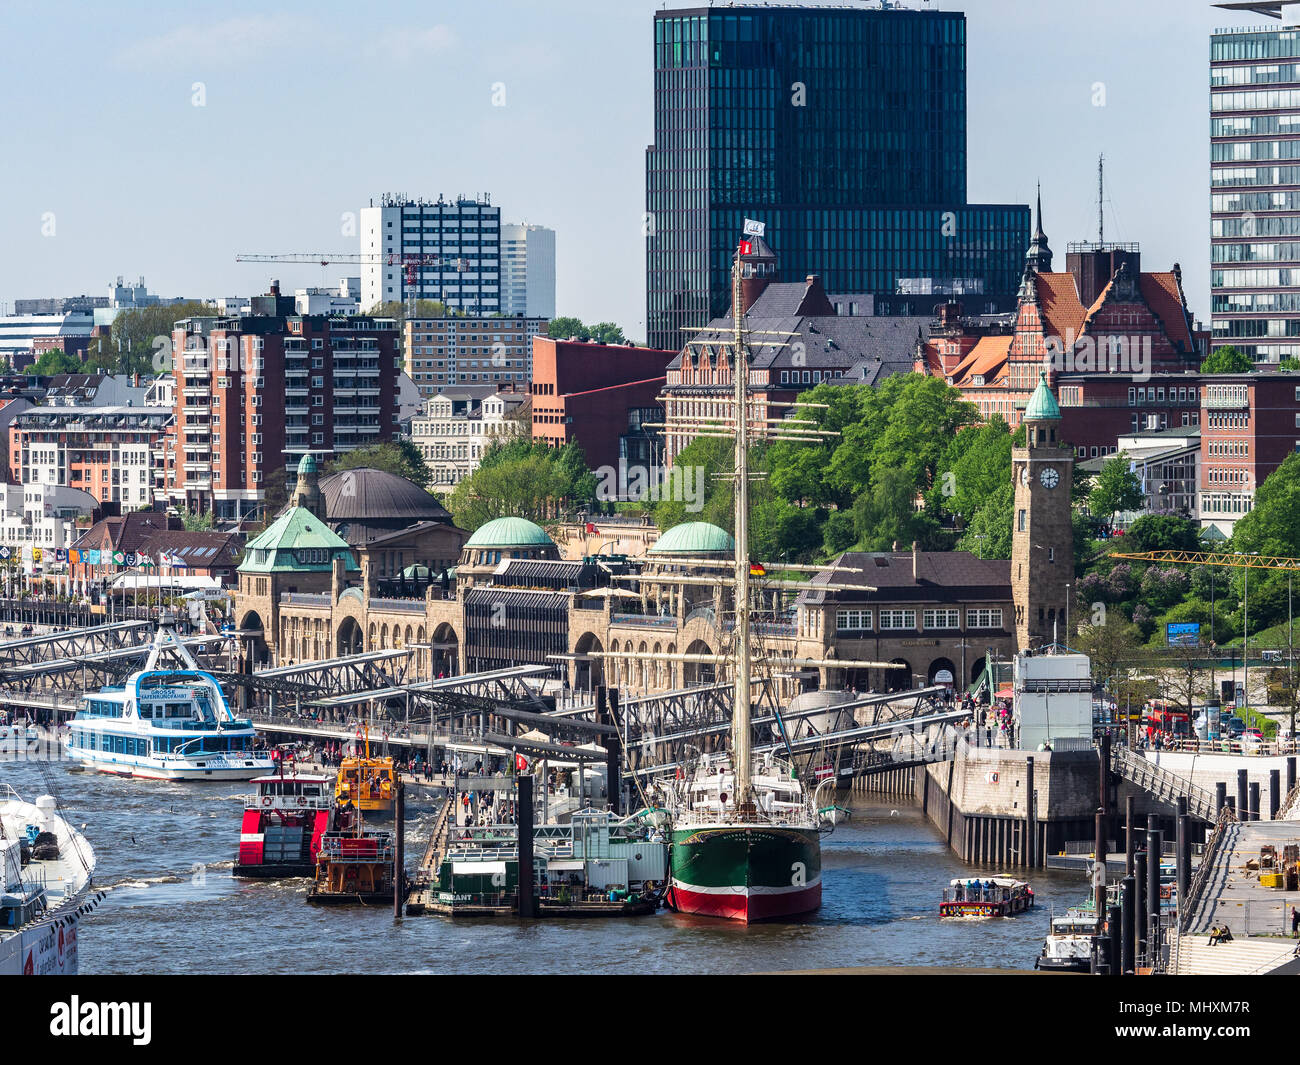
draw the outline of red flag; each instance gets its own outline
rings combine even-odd
[[[739,245],[739,254],[742,256],[747,256],[751,254],[752,247],[751,242],[746,240],[747,241],[741,241]]]
[[[598,534],[599,532],[598,528],[592,523],[588,522],[586,525],[586,533],[590,535],[593,534]]]
[[[527,758],[521,754],[516,753],[516,769],[518,773],[522,774],[528,769],[529,763]]]

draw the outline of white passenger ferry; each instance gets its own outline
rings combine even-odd
[[[248,780],[269,772],[275,767],[267,752],[253,750],[255,732],[250,722],[235,717],[216,678],[200,668],[170,625],[163,623],[159,628],[143,669],[132,674],[123,686],[110,686],[83,695],[83,707],[71,723],[65,747],[70,758],[91,769],[113,774],[167,780]],[[158,668],[164,651],[178,657],[184,668]]]

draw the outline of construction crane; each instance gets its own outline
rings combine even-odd
[[[323,268],[333,263],[346,263],[399,265],[403,267],[405,284],[408,294],[408,321],[416,318],[416,304],[418,284],[418,271],[425,267],[451,267],[462,273],[470,268],[468,258],[445,258],[434,255],[385,253],[314,253],[258,254],[241,253],[236,256],[236,262],[317,263]],[[438,299],[445,305],[440,277],[438,287]]]

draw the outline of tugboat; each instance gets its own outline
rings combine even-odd
[[[1034,906],[1034,893],[1028,883],[1009,877],[957,878],[950,881],[950,887],[944,891],[940,907],[940,917],[1010,917],[1027,911]]]
[[[314,882],[309,892],[307,901],[316,904],[374,904],[391,903],[394,893],[395,839],[392,831],[366,829],[359,811],[344,805],[337,813],[339,824],[321,837],[317,851]]]
[[[364,743],[364,755],[359,751],[341,761],[335,789],[335,797],[340,803],[351,802],[364,812],[386,814],[391,813],[393,808],[394,763],[391,757],[370,756],[368,729],[358,731],[356,747]]]
[[[1052,916],[1041,954],[1035,960],[1034,967],[1043,971],[1062,972],[1090,972],[1092,943],[1098,931],[1098,920],[1095,912],[1081,909],[1068,909],[1065,916]]]
[[[238,854],[233,870],[234,877],[255,878],[314,877],[322,838],[331,829],[333,802],[330,792],[331,777],[323,775],[298,774],[290,761],[288,773],[285,764],[289,760],[282,751],[279,774],[253,778],[256,790],[243,814]]]

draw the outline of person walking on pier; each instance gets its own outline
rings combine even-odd
[[[1292,938],[1300,937],[1300,911],[1293,905],[1291,908],[1291,920]]]

